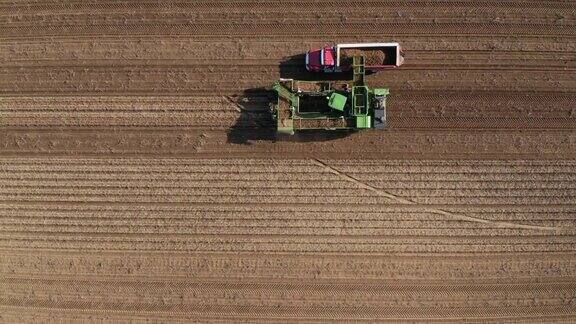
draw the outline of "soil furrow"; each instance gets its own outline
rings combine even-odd
[[[573,321],[576,316],[576,146],[575,7],[573,1],[496,0],[382,1],[205,0],[193,1],[0,0],[0,261],[0,322],[247,322],[357,321],[516,322]],[[277,137],[269,105],[277,99],[269,89],[278,78],[321,79],[324,75],[304,71],[305,52],[332,43],[392,42],[400,42],[405,52],[404,66],[365,76],[370,88],[389,87],[386,131],[300,133],[288,138]]]
[[[190,37],[197,36],[240,36],[245,38],[256,37],[260,38],[286,36],[294,37],[321,34],[328,36],[346,36],[350,37],[362,33],[368,37],[380,35],[382,30],[393,30],[396,36],[422,35],[431,36],[442,35],[465,36],[488,35],[508,35],[550,37],[558,36],[571,38],[576,36],[573,25],[560,25],[556,23],[496,23],[492,22],[478,23],[457,22],[437,23],[403,23],[329,22],[320,24],[316,23],[256,23],[252,22],[242,23],[209,23],[197,25],[190,23],[177,23],[171,24],[159,22],[155,23],[123,24],[103,24],[81,25],[63,24],[59,26],[44,26],[32,25],[24,27],[19,27],[8,25],[3,30],[0,39],[16,39],[34,37],[69,36],[95,36],[99,35],[116,36],[130,35],[135,36],[161,35],[165,34]]]

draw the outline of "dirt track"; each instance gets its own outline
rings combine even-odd
[[[187,3],[160,1],[19,1],[0,1],[0,322],[31,322],[216,319],[298,321],[304,319],[425,319],[443,322],[470,318],[479,320],[574,321],[576,310],[576,8],[574,1],[349,1],[198,1]],[[368,76],[369,84],[391,87],[388,131],[347,134],[308,134],[277,143],[269,114],[267,89],[278,77],[312,77],[303,71],[301,53],[329,42],[391,41],[400,41],[407,52],[404,67]]]

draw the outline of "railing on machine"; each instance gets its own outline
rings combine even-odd
[[[352,92],[353,98],[353,111],[354,115],[359,116],[368,114],[368,91],[367,87],[363,86],[357,86],[353,88]]]
[[[354,56],[353,59],[353,82],[354,86],[364,86],[365,66],[365,58],[362,56]]]
[[[353,114],[356,116],[365,116],[368,112],[368,104],[367,100],[368,90],[364,84],[365,68],[365,58],[362,56],[354,56],[353,59],[353,87],[352,92]]]

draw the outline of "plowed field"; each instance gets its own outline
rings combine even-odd
[[[246,321],[366,320],[491,321],[576,321],[576,4],[571,0],[524,1],[520,0],[356,1],[205,0],[192,1],[0,0],[0,322],[37,322]],[[301,134],[278,142],[270,115],[268,87],[280,77],[305,77],[302,53],[328,43],[398,41],[407,52],[403,67],[367,76],[368,84],[390,88],[387,130],[352,133]]]

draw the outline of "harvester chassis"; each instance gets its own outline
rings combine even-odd
[[[289,79],[280,79],[273,87],[277,94],[278,99],[273,108],[273,112],[277,127],[277,132],[281,134],[292,134],[296,131],[318,129],[333,130],[342,129],[351,130],[377,128],[385,128],[386,120],[386,97],[389,92],[387,88],[371,89],[366,86],[364,81],[365,77],[364,58],[360,56],[353,58],[353,79],[349,81],[305,81]]]

